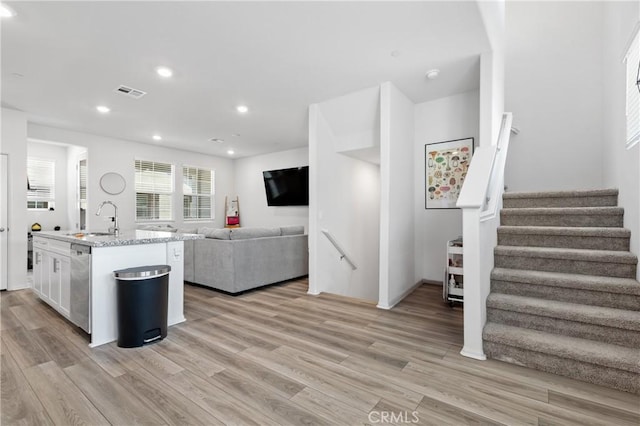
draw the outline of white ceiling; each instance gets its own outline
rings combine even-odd
[[[111,137],[225,156],[230,147],[240,157],[307,146],[307,106],[390,80],[416,103],[478,88],[479,54],[489,48],[476,2],[87,2],[8,2],[18,16],[2,20],[1,37],[2,106],[26,111],[31,122]],[[113,92],[121,84],[149,92],[138,101]],[[162,80],[154,71],[160,64],[174,69],[174,77]],[[439,67],[442,76],[433,82],[425,78],[425,71]],[[99,115],[94,108],[101,103],[113,109],[108,115]],[[251,110],[243,116],[235,112],[237,104],[247,104]],[[162,134],[162,142],[153,142],[151,135]],[[222,144],[207,141],[214,137],[226,140]]]

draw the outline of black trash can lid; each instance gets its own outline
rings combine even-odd
[[[130,268],[114,271],[114,275],[116,279],[130,280],[134,280],[154,278],[160,276],[168,274],[172,268],[168,265],[152,265],[150,266],[143,266]]]

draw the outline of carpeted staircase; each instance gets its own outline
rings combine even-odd
[[[640,284],[636,279],[637,257],[629,252],[630,232],[623,228],[623,209],[617,206],[617,189],[565,192],[505,193],[497,246],[494,253],[495,265],[491,279],[491,292],[487,300],[487,322],[483,332],[484,350],[488,357],[631,392],[640,393]]]

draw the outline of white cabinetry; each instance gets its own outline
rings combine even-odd
[[[464,273],[463,264],[463,243],[461,238],[448,241],[446,248],[446,263],[445,274],[443,284],[443,298],[451,304],[454,302],[463,302]]]
[[[34,255],[33,290],[40,298],[66,317],[69,318],[70,302],[70,244],[52,239],[41,239],[34,235]]]

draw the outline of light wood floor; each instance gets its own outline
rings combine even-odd
[[[640,425],[640,399],[636,396],[495,361],[476,361],[459,356],[462,339],[462,315],[460,307],[452,309],[442,302],[439,287],[423,285],[392,311],[377,310],[372,304],[331,295],[306,296],[307,280],[300,280],[234,297],[190,285],[185,286],[185,310],[188,321],[170,328],[167,340],[139,349],[120,349],[114,343],[90,350],[85,336],[26,290],[1,293],[1,425],[136,424],[251,424],[255,425],[302,424],[348,425],[365,424],[519,424]]]

